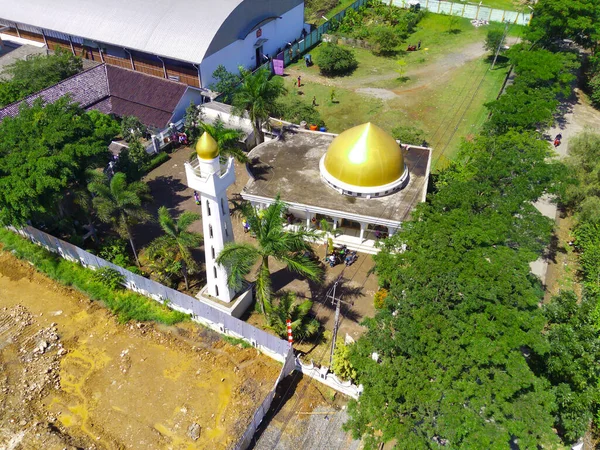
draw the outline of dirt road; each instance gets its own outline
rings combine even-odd
[[[244,349],[224,343],[216,334],[190,323],[170,328],[147,324],[119,325],[107,310],[76,292],[59,285],[36,273],[29,264],[17,260],[3,251],[0,255],[0,423],[0,449],[61,449],[65,448],[108,449],[134,448],[139,449],[226,449],[243,432],[256,406],[263,400],[280,370],[279,364],[257,353],[256,349]]]

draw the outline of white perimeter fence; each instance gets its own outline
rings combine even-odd
[[[104,267],[109,267],[121,273],[125,279],[125,287],[164,304],[173,309],[190,315],[192,319],[220,333],[244,340],[270,357],[283,363],[282,369],[272,389],[254,413],[250,423],[242,436],[232,448],[236,450],[245,450],[249,445],[254,434],[270,408],[277,387],[280,381],[292,372],[296,367],[296,363],[292,349],[286,341],[265,332],[234,317],[228,315],[194,298],[124,269],[75,246],[32,227],[27,227],[20,229],[8,227],[13,231],[67,260],[78,263],[93,270]]]
[[[528,25],[531,19],[531,13],[504,10],[492,8],[475,3],[458,3],[442,0],[420,0],[420,7],[432,13],[444,14],[472,19],[511,23],[519,25]],[[393,5],[404,8],[409,8],[415,0],[389,0]]]

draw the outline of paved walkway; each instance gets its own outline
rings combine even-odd
[[[586,100],[579,89],[575,88],[571,99],[561,105],[562,115],[557,121],[554,127],[550,128],[544,136],[549,142],[553,142],[555,136],[560,133],[562,134],[562,141],[560,146],[555,149],[559,159],[565,159],[569,152],[569,143],[572,138],[583,131],[587,128],[596,130],[600,128],[600,112],[592,107]],[[556,204],[551,196],[545,195],[535,203],[536,208],[545,216],[558,221],[560,220]],[[542,280],[546,287],[552,280],[547,280],[548,272],[548,267],[551,262],[551,255],[545,255],[530,264],[532,272]]]

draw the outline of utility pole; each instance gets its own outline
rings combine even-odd
[[[490,71],[493,70],[495,64],[500,51],[508,32],[508,23],[505,24],[505,29],[501,40],[495,53],[494,59],[492,65],[490,69]]]
[[[333,358],[337,336],[338,326],[339,328],[339,322],[341,303],[348,304],[346,305],[352,306],[354,302],[346,302],[341,300],[341,297],[336,297],[336,291],[340,278],[337,279],[333,287],[333,291],[331,295],[326,296],[331,299],[331,303],[336,305],[336,309],[335,313],[334,324],[332,339],[329,365],[332,366]]]

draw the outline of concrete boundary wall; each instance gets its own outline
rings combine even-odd
[[[340,380],[336,375],[330,372],[328,367],[321,367],[315,366],[311,361],[308,365],[302,362],[299,357],[295,357],[295,368],[297,370],[305,375],[310,377],[331,388],[357,400],[364,389],[362,385],[357,386],[348,381]]]
[[[82,265],[93,270],[103,267],[109,267],[121,273],[125,279],[125,287],[131,290],[164,304],[170,308],[189,315],[194,320],[222,334],[245,340],[251,345],[272,358],[284,363],[289,351],[289,344],[285,341],[223,312],[194,298],[149,279],[131,272],[77,247],[32,227],[25,227],[18,230],[14,228],[11,229],[34,243],[42,246],[51,252],[59,254],[62,258]]]
[[[483,20],[494,22],[502,22],[520,25],[528,25],[531,19],[531,13],[513,11],[490,8],[477,3],[455,3],[444,0],[420,0],[420,7],[430,12],[434,13],[450,15],[462,17],[470,19]],[[409,8],[415,0],[390,0],[390,4],[403,8]]]
[[[206,326],[222,334],[244,340],[268,356],[284,364],[273,387],[261,404],[256,409],[246,430],[233,447],[236,450],[247,450],[257,429],[269,410],[279,383],[296,368],[296,364],[292,347],[285,341],[256,328],[242,321],[200,302],[196,299],[126,270],[73,245],[32,227],[26,227],[19,229],[8,227],[12,231],[22,236],[69,261],[78,263],[87,268],[94,270],[103,267],[109,267],[121,273],[125,278],[125,287],[164,304],[170,308],[190,315],[193,320]]]
[[[284,364],[272,389],[255,411],[245,432],[233,447],[234,450],[245,450],[249,446],[256,431],[269,410],[277,388],[282,379],[295,370],[313,378],[324,384],[353,398],[357,399],[363,388],[340,380],[326,368],[318,368],[312,364],[304,364],[294,356],[293,348],[287,342],[182,293],[124,269],[78,247],[32,227],[28,226],[23,228],[7,227],[12,231],[56,254],[67,260],[81,265],[92,270],[104,267],[113,268],[125,277],[124,287],[157,301],[174,310],[190,315],[192,320],[204,325],[221,334],[244,340],[269,357]]]

